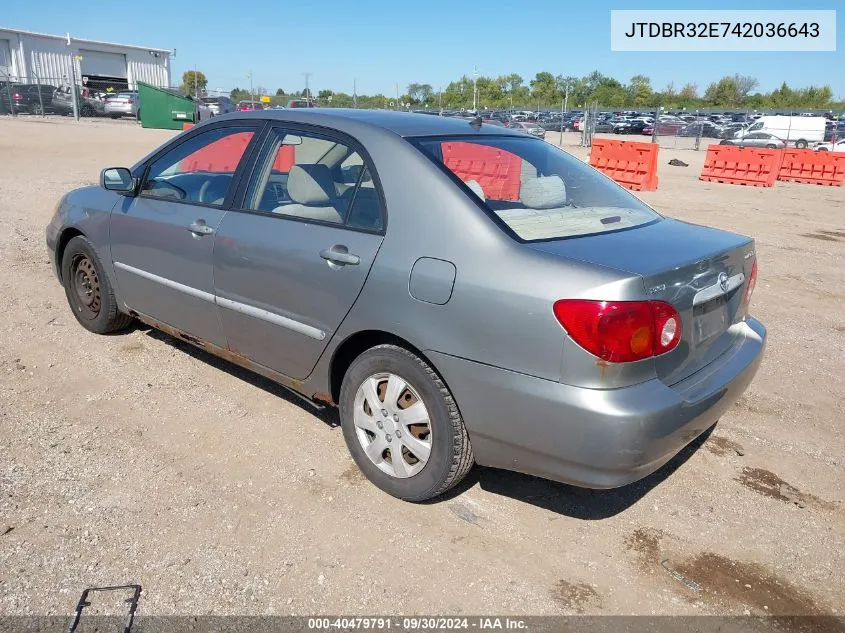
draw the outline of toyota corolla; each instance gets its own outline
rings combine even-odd
[[[545,141],[483,122],[380,111],[303,109],[226,114],[184,132],[129,168],[104,168],[99,184],[64,195],[47,230],[47,243],[72,313],[83,327],[98,334],[122,330],[137,320],[261,374],[324,406],[336,406],[347,446],[359,468],[376,485],[396,497],[417,501],[438,496],[460,481],[476,462],[593,488],[621,487],[656,470],[718,420],[750,384],[764,352],[766,329],[748,313],[758,268],[753,239],[664,217],[594,169]]]

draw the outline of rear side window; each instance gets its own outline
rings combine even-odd
[[[263,149],[257,168],[250,181],[245,200],[245,208],[277,215],[337,224],[371,230],[381,230],[383,223],[380,202],[369,170],[361,155],[348,146],[331,138],[299,132],[288,132],[278,129],[272,131]]]
[[[576,158],[539,139],[517,137],[477,136],[450,138],[420,138],[412,140],[428,157],[442,165],[464,183],[469,194],[476,197],[521,240],[528,241],[556,239],[601,233],[639,226],[656,220],[661,217],[631,194]]]

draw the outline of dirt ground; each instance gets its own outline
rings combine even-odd
[[[431,504],[413,505],[392,499],[365,481],[348,455],[334,411],[316,412],[268,382],[144,327],[116,336],[95,336],[76,324],[48,264],[43,232],[60,196],[69,189],[96,182],[101,167],[130,164],[173,135],[121,122],[0,118],[0,250],[6,269],[0,280],[0,510],[0,614],[67,614],[85,586],[138,583],[144,588],[139,614],[168,614],[827,614],[845,611],[845,388],[845,189],[782,182],[767,190],[698,181],[705,152],[661,150],[658,190],[641,197],[666,214],[755,236],[760,264],[752,311],[769,329],[768,353],[751,388],[706,437],[648,479],[617,491],[587,491],[511,473],[477,468],[453,495]],[[687,168],[666,165],[675,156],[690,164]]]

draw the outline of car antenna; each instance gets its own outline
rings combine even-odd
[[[481,127],[482,123],[482,119],[480,115],[476,115],[470,122],[471,126],[477,129]]]

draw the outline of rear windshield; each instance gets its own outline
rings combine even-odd
[[[469,195],[477,196],[490,212],[502,222],[521,240],[528,241],[556,239],[609,232],[634,227],[655,221],[661,217],[630,193],[575,157],[542,140],[529,137],[501,136],[463,137],[449,138],[419,138],[410,140],[433,160],[442,165],[462,181]]]

